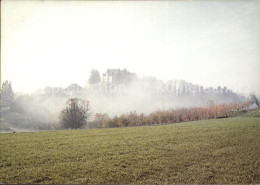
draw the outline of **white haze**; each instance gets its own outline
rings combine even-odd
[[[88,85],[82,93],[78,95],[69,95],[69,93],[65,93],[62,95],[57,95],[54,91],[49,94],[47,94],[43,91],[29,95],[21,95],[16,98],[16,103],[13,107],[20,111],[22,110],[34,120],[33,124],[53,123],[56,124],[59,119],[59,115],[61,111],[65,106],[66,101],[70,98],[75,97],[90,101],[90,110],[91,116],[89,120],[93,119],[97,113],[106,113],[111,117],[129,113],[135,111],[140,114],[141,113],[148,114],[157,111],[171,108],[190,107],[199,107],[207,105],[208,100],[213,100],[215,104],[236,102],[242,102],[246,100],[245,97],[239,96],[236,98],[236,94],[224,95],[220,92],[213,93],[211,92],[206,92],[203,94],[195,94],[191,90],[189,94],[181,94],[174,96],[172,91],[166,89],[162,81],[153,77],[147,77],[145,78],[138,78],[127,85],[116,85],[109,92],[109,88],[105,90],[101,88],[105,86],[104,84],[94,85]],[[177,88],[186,82],[180,81],[173,81],[168,84],[177,84]]]
[[[71,83],[77,83],[84,87],[89,76],[89,72],[93,67],[103,72],[108,68],[125,68],[140,75],[151,75],[166,81],[170,79],[181,79],[206,86],[226,86],[242,93],[255,92],[260,94],[259,81],[260,38],[259,1],[142,1],[26,1],[12,1],[2,0],[1,5],[1,81],[7,80],[11,81],[15,92],[32,92],[41,87],[48,86],[61,86],[65,87]]]

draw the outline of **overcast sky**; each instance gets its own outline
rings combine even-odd
[[[84,86],[88,79],[90,70],[94,68],[103,73],[108,68],[126,68],[132,72],[136,72],[140,76],[154,76],[165,81],[172,79],[181,79],[206,86],[227,86],[235,90],[260,92],[260,34],[260,1],[157,1],[115,1],[111,2],[91,1],[1,1],[1,80],[11,80],[14,91],[32,92],[38,88],[46,86],[67,86],[71,83],[77,83]]]

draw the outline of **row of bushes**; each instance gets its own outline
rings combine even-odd
[[[88,128],[116,127],[139,126],[154,125],[158,125],[176,123],[188,121],[202,120],[209,119],[224,118],[234,116],[247,111],[250,104],[250,102],[244,103],[236,103],[228,104],[212,105],[208,107],[203,107],[181,108],[163,110],[159,110],[155,112],[151,113],[147,115],[143,114],[138,114],[135,112],[131,112],[128,114],[124,114],[110,118],[107,114],[96,114],[94,120],[88,123]]]

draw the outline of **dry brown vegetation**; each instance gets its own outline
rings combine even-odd
[[[106,114],[96,114],[94,120],[89,123],[89,127],[119,127],[138,126],[157,125],[161,125],[181,122],[202,120],[211,119],[224,118],[236,116],[242,112],[247,112],[248,108],[251,103],[247,102],[245,103],[235,103],[227,104],[211,105],[207,107],[202,107],[180,108],[163,110],[159,110],[151,113],[147,115],[143,114],[139,114],[134,111],[127,114],[122,114],[122,115],[111,118]]]

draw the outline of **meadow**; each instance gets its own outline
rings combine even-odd
[[[23,133],[0,133],[0,183],[13,183],[74,184],[82,183],[101,184],[170,184],[174,183],[189,184],[237,184],[260,183],[260,110],[254,110],[239,116],[228,118],[186,122],[175,124],[156,126],[78,130],[47,131]]]

